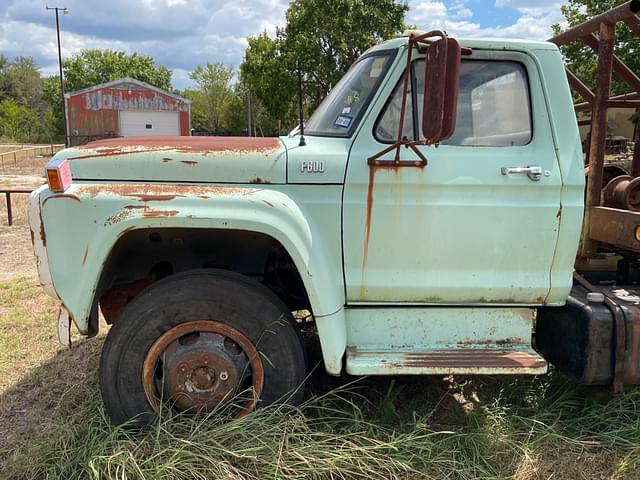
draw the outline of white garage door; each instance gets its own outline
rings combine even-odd
[[[180,135],[179,120],[179,112],[172,112],[129,110],[120,110],[119,115],[120,136],[144,136],[159,135],[163,136]]]

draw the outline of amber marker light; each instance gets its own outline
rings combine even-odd
[[[635,228],[635,236],[636,240],[640,241],[640,225],[637,225]]]
[[[70,165],[66,159],[60,160],[53,160],[47,164],[45,168],[49,189],[55,192],[63,192],[71,185],[72,179]]]

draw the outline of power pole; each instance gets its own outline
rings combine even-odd
[[[63,117],[64,141],[66,147],[70,146],[68,145],[67,118],[66,107],[64,95],[65,94],[64,89],[62,65],[61,54],[59,19],[59,11],[62,11],[66,16],[69,12],[66,7],[50,7],[46,6],[47,11],[51,10],[55,11],[57,42],[58,53],[59,71],[60,82],[61,102]]]
[[[248,109],[247,107],[248,115],[248,136],[252,136],[252,122],[251,101],[251,94],[249,90],[248,92],[247,100],[248,104]]]

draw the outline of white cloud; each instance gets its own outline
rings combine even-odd
[[[259,34],[263,29],[273,34],[277,26],[284,24],[284,13],[289,3],[285,0],[181,0],[66,0],[65,4],[69,9],[70,15],[60,17],[62,50],[65,57],[78,53],[82,48],[105,48],[152,55],[158,63],[165,64],[174,71],[174,85],[179,88],[189,85],[188,72],[198,65],[217,62],[238,66],[242,59],[246,44],[246,36]],[[20,55],[32,56],[45,74],[55,74],[57,70],[57,53],[54,14],[45,10],[41,0],[0,0],[0,51],[10,58]]]
[[[243,57],[247,36],[256,35],[265,30],[273,36],[277,26],[284,26],[287,0],[66,0],[64,5],[70,8],[70,15],[60,17],[63,56],[68,57],[85,48],[105,48],[152,55],[158,63],[165,64],[174,71],[174,85],[179,88],[189,85],[188,72],[200,64],[218,62],[238,66]],[[495,36],[543,39],[551,35],[550,25],[563,19],[560,13],[558,0],[537,0],[533,2],[525,0],[407,0],[410,7],[406,20],[421,29],[445,29],[451,34],[463,37]],[[43,0],[0,0],[0,51],[11,58],[20,55],[32,55],[45,74],[55,74],[57,70],[57,55],[54,15],[44,10]],[[522,15],[511,25],[488,28],[480,24],[474,16],[474,10],[481,8],[504,8],[514,8]]]
[[[443,1],[436,0],[414,0],[409,2],[410,10],[407,16],[407,21],[414,24],[420,29],[428,30],[433,29],[445,29],[449,34],[462,37],[503,37],[545,40],[552,35],[551,25],[555,23],[563,24],[564,18],[560,11],[561,2],[557,0],[538,0],[533,7],[532,2],[524,0],[496,0],[495,7],[512,7],[522,15],[511,25],[492,27],[484,27],[479,23],[470,20],[473,16],[472,6],[464,0],[457,0],[448,8]]]

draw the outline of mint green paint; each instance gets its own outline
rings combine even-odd
[[[465,348],[487,348],[491,347],[516,349],[529,348],[532,330],[533,310],[528,308],[503,308],[497,307],[455,308],[447,307],[413,308],[374,307],[368,308],[346,309],[347,333],[347,345],[363,350],[380,351],[399,349],[431,350]]]
[[[158,182],[217,182],[250,183],[258,178],[268,183],[286,183],[286,151],[281,142],[277,148],[271,149],[247,151],[237,150],[197,152],[179,151],[169,147],[163,150],[151,150],[133,147],[121,147],[121,153],[113,154],[111,146],[94,149],[86,146],[66,149],[55,155],[54,159],[68,158],[71,166],[73,178],[110,181],[114,179],[125,181]]]
[[[283,137],[282,140],[287,149],[288,159],[288,182],[306,184],[343,184],[345,168],[349,150],[352,140],[341,138],[330,138],[305,136],[306,146],[299,147],[299,137]],[[321,166],[324,170],[322,173],[301,171],[303,162],[307,164],[311,163],[317,167]]]
[[[546,301],[547,305],[563,305],[572,288],[573,283],[572,272],[580,238],[584,208],[584,196],[585,180],[582,148],[569,87],[566,81],[562,81],[566,76],[560,53],[556,48],[552,50],[536,50],[535,53],[541,69],[545,74],[542,79],[546,96],[546,103],[552,122],[562,179],[560,229],[551,274],[552,288]]]
[[[562,181],[539,69],[531,52],[476,50],[471,58],[510,60],[522,63],[527,69],[530,87],[534,135],[530,144],[520,147],[474,147],[458,146],[420,147],[429,161],[425,168],[379,169],[375,174],[372,195],[370,230],[368,242],[366,220],[370,173],[366,163],[367,158],[386,147],[372,139],[371,131],[377,118],[401,73],[398,67],[384,88],[382,94],[370,109],[352,148],[347,169],[343,208],[345,277],[348,303],[423,302],[424,297],[439,297],[442,304],[506,304],[539,305],[544,303],[552,288],[550,275],[558,236]],[[525,176],[502,176],[501,167],[538,165],[551,174],[535,183]],[[415,160],[418,156],[405,149],[402,159]],[[406,60],[400,57],[397,61],[399,68]]]
[[[195,194],[185,193],[184,186],[174,185],[163,185],[163,193],[181,195],[170,201],[143,201],[133,196],[122,196],[104,192],[94,196],[90,192],[96,185],[75,183],[63,196],[56,196],[46,189],[40,195],[50,269],[57,294],[66,306],[79,330],[86,332],[90,310],[103,265],[116,241],[128,229],[175,227],[198,228],[233,229],[259,232],[270,236],[281,242],[293,259],[305,284],[321,332],[330,337],[323,342],[325,350],[336,358],[325,358],[333,373],[339,370],[346,337],[344,321],[338,321],[344,300],[341,260],[339,203],[342,188],[338,186],[292,186],[279,190],[271,186],[199,186]],[[172,216],[148,218],[144,216],[145,210],[170,212]],[[149,192],[149,186],[140,185],[139,192]],[[88,253],[84,265],[82,260],[86,248]],[[324,317],[328,317],[328,328],[324,328]],[[125,209],[132,205],[145,208]],[[330,353],[337,349],[340,353]]]
[[[365,260],[365,227],[369,173],[366,158],[385,147],[372,139],[373,123],[401,74],[407,52],[402,48],[351,139],[307,137],[307,147],[298,147],[299,137],[282,138],[278,148],[270,151],[187,153],[174,151],[134,152],[88,158],[86,149],[67,149],[55,158],[70,158],[75,184],[61,197],[45,189],[36,194],[30,219],[35,233],[39,228],[37,206],[41,208],[47,242],[46,250],[53,286],[47,290],[58,295],[80,330],[86,330],[97,283],[110,250],[125,230],[168,227],[247,230],[268,234],[283,244],[295,262],[308,292],[316,319],[326,367],[330,373],[339,374],[346,346],[398,349],[430,348],[445,345],[466,348],[518,338],[517,347],[527,344],[530,334],[530,309],[514,307],[564,303],[568,293],[582,215],[584,182],[578,130],[558,48],[544,42],[464,40],[460,43],[474,48],[473,58],[517,60],[525,65],[529,76],[534,127],[533,141],[524,147],[422,147],[430,163],[424,169],[402,168],[396,172],[381,170],[375,173],[368,252]],[[538,183],[523,176],[502,177],[500,167],[538,165],[551,172]],[[140,194],[159,187],[169,201],[143,201],[137,196],[114,194],[120,185],[137,185]],[[324,172],[302,172],[302,162],[323,162]],[[407,38],[388,41],[374,48],[399,48]],[[378,357],[361,371],[384,371]],[[155,217],[144,216],[145,211],[166,212]],[[258,177],[271,185],[248,184]],[[197,183],[192,192],[179,182]],[[455,308],[481,305],[488,308]]]

